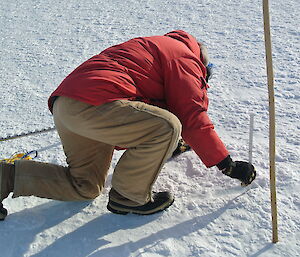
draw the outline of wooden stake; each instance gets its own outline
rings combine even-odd
[[[275,162],[275,114],[274,91],[274,79],[272,59],[271,35],[270,30],[269,4],[269,0],[263,0],[263,5],[264,27],[265,46],[266,56],[266,62],[268,83],[269,105],[269,154],[270,176],[270,182],[271,200],[272,222],[272,242],[274,243],[278,242],[278,233],[277,214],[276,191],[276,185]]]

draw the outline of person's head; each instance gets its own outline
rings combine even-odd
[[[199,42],[198,43],[200,50],[200,59],[203,64],[206,68],[207,73],[205,78],[207,82],[211,78],[212,74],[212,71],[213,65],[211,62],[210,64],[209,57],[207,48],[203,43]]]
[[[209,57],[208,53],[207,48],[203,43],[199,42],[198,43],[200,50],[200,58],[203,64],[206,66],[209,64]]]

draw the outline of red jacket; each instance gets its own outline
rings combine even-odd
[[[55,96],[66,96],[93,105],[99,105],[119,99],[138,100],[167,109],[178,117],[182,124],[182,137],[198,155],[207,167],[214,166],[224,159],[229,153],[215,131],[212,123],[207,114],[208,102],[207,91],[208,85],[205,81],[206,69],[200,59],[200,48],[195,38],[184,31],[174,31],[162,36],[156,36],[135,38],[107,49],[83,63],[64,79],[57,89],[53,92],[49,99],[49,107],[51,111]]]

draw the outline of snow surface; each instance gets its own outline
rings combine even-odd
[[[279,241],[276,245],[271,243],[272,232],[271,227],[268,150],[268,98],[263,31],[262,1],[244,0],[217,1],[162,0],[83,0],[1,0],[0,5],[0,72],[1,76],[0,115],[0,137],[52,126],[52,118],[47,108],[47,98],[67,74],[85,60],[109,46],[137,36],[160,35],[175,29],[186,30],[208,45],[212,61],[216,67],[209,91],[210,103],[209,113],[219,134],[235,160],[248,160],[249,114],[255,113],[253,160],[258,172],[256,182],[248,188],[241,188],[238,182],[223,175],[214,168],[206,169],[194,152],[185,153],[166,164],[155,186],[155,190],[168,189],[175,193],[176,201],[167,211],[152,216],[114,215],[105,210],[112,171],[122,152],[115,153],[108,182],[103,195],[91,202],[68,203],[32,197],[3,200],[10,214],[5,221],[0,223],[0,257],[39,256],[71,257],[88,256],[152,256],[203,256],[208,257],[231,256],[300,256],[300,230],[299,213],[300,209],[299,156],[300,129],[299,105],[300,93],[299,24],[300,0],[270,0],[270,6],[275,84],[277,135],[276,143],[277,151],[276,158]],[[0,143],[2,159],[22,150],[39,150],[38,160],[65,165],[65,159],[56,131]]]

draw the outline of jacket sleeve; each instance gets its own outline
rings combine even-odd
[[[165,77],[164,85],[166,102],[169,110],[178,117],[182,124],[182,136],[186,143],[188,143],[207,167],[212,167],[227,157],[228,152],[222,141],[218,136],[211,121],[208,116],[207,111],[208,106],[207,89],[208,86],[205,81],[201,68],[201,64],[196,57],[191,56],[189,57],[183,57],[169,61],[164,71]]]

